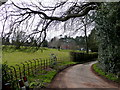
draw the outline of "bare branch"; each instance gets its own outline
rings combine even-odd
[[[40,11],[35,11],[30,9],[30,8],[23,8],[18,6],[12,2],[12,4],[18,8],[23,10],[29,10],[30,12],[29,13],[34,13],[34,14],[42,14],[44,16],[45,19],[50,19],[50,20],[67,21],[68,19],[70,19],[70,18],[76,18],[76,17],[80,17],[86,15],[90,10],[94,10],[96,8],[96,5],[93,5],[93,3],[88,3],[82,6],[85,8],[81,12],[80,11],[78,13],[74,13],[74,14],[69,14],[67,16],[64,16],[64,17],[51,17],[51,16],[49,16],[43,12]],[[93,6],[92,6],[93,5]],[[85,7],[86,6],[86,7]],[[80,12],[80,13],[79,13]]]
[[[65,8],[63,7],[68,4],[68,0],[64,1],[66,2],[61,2],[54,4],[56,5],[50,6],[45,6],[40,2],[37,3],[39,4],[34,4],[32,1],[31,4],[23,3],[19,5],[14,3],[14,2],[11,3],[7,6],[10,7],[10,5],[13,9],[14,6],[14,10],[12,9],[9,9],[8,12],[3,12],[7,14],[3,20],[9,21],[11,22],[9,26],[10,28],[9,35],[10,37],[10,34],[15,33],[15,31],[26,31],[26,37],[27,39],[31,37],[31,36],[34,37],[36,36],[37,37],[37,41],[40,42],[39,46],[39,48],[41,44],[45,39],[47,34],[46,32],[48,28],[51,24],[55,24],[52,26],[54,27],[56,23],[53,22],[63,22],[67,21],[71,19],[72,20],[71,25],[73,24],[74,18],[82,17],[83,16],[89,13],[90,10],[92,10],[96,9],[97,5],[96,3],[91,2],[87,2],[80,5],[80,3],[78,2],[69,2],[70,6],[66,7],[64,11],[57,11],[61,9],[61,8]],[[57,17],[56,12],[59,12],[58,15]],[[10,17],[12,20],[10,21]],[[30,31],[30,32],[27,31],[31,30]],[[39,38],[38,36],[39,34]]]

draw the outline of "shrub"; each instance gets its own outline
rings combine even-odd
[[[71,60],[75,62],[85,62],[93,60],[97,58],[98,56],[98,54],[96,53],[89,53],[91,54],[77,52],[70,52]]]

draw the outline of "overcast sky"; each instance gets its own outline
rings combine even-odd
[[[73,28],[69,28],[70,30],[65,32],[64,29],[64,23],[65,22],[61,23],[53,28],[50,27],[48,32],[47,35],[47,39],[49,40],[54,37],[60,37],[60,35],[65,36],[66,35],[75,37],[78,36],[84,36],[84,32],[82,31],[80,31],[76,33],[74,32]],[[44,6],[54,6],[57,2],[64,1],[66,0],[10,0],[16,3],[24,2],[29,3],[32,1],[33,2],[36,4],[37,4],[37,1],[41,1]],[[59,13],[61,13],[65,11],[65,9],[66,9],[71,5],[67,5],[63,8],[57,10],[59,11],[56,11],[55,15],[59,15]],[[1,34],[3,22],[0,21],[0,32]],[[88,35],[90,32],[90,30],[92,30],[94,26],[90,26],[89,28],[88,26],[88,32],[89,30]],[[86,1],[90,1],[88,0],[77,0],[82,2]],[[69,0],[70,2],[73,1],[78,1],[76,0]],[[7,29],[9,28],[6,28],[5,31],[5,32],[9,31]],[[38,20],[36,17],[35,21],[37,22]],[[8,3],[11,1],[9,0],[8,0],[7,4]],[[99,1],[106,1],[104,0],[98,0]],[[108,1],[113,1],[111,0],[106,0]],[[0,11],[1,15],[2,13],[2,11]],[[120,1],[118,0],[113,0],[116,1]],[[13,8],[11,7],[10,7],[11,9]],[[85,28],[80,28],[83,29]],[[91,0],[93,1],[95,1],[93,0]],[[97,0],[95,0],[96,2]]]
[[[65,32],[64,29],[64,23],[65,22],[61,23],[54,27],[49,28],[49,30],[47,34],[47,40],[51,40],[49,39],[56,37],[60,37],[61,34],[63,38],[65,35],[76,37],[74,36],[81,36],[82,35],[83,37],[84,33],[83,32],[79,32],[74,34],[74,31],[73,33],[72,29],[68,31]],[[38,0],[40,1],[41,1],[44,6],[54,6],[57,2],[62,1],[60,0]],[[37,0],[25,0],[27,1],[23,0],[10,0],[12,1],[16,3],[16,4],[19,3],[23,2],[30,3],[31,1],[37,4],[37,1],[36,3]],[[60,9],[62,10],[58,9],[58,11],[56,11],[55,15],[59,15],[59,12],[62,11],[63,12],[67,7],[68,9],[69,5],[67,6],[66,4],[66,7],[62,8]],[[3,22],[0,22],[0,28],[1,26],[0,31],[1,34],[2,30]],[[8,32],[9,30],[8,31],[9,27],[6,27],[5,32]],[[11,9],[15,10],[11,7],[9,9],[9,10],[13,10]],[[7,4],[8,3],[11,1],[9,0],[8,0]],[[7,23],[9,24],[11,22],[8,21]],[[39,19],[36,19],[36,23],[37,21]],[[61,0],[63,1],[65,1],[65,0]],[[1,11],[0,13],[2,13]]]

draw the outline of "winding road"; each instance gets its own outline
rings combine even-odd
[[[54,79],[52,83],[50,84],[50,88],[114,88],[118,89],[118,85],[115,85],[111,83],[107,82],[92,72],[91,68],[92,64],[96,63],[95,61],[93,62],[91,62],[83,64],[79,64],[68,68],[59,73]]]

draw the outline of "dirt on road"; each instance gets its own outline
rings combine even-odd
[[[92,72],[91,68],[92,64],[97,63],[95,62],[88,62],[90,63],[80,64],[76,65],[68,68],[64,70],[57,75],[56,76],[50,85],[50,88],[118,88],[118,85],[110,84],[112,83],[107,82]]]

